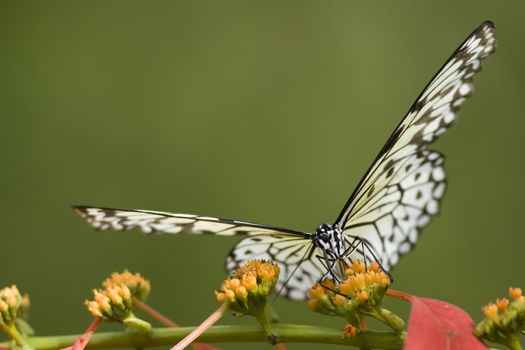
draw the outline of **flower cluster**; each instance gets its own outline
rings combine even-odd
[[[86,301],[86,305],[91,314],[96,317],[100,317],[108,320],[115,321],[121,320],[122,318],[127,316],[131,312],[132,304],[131,293],[128,287],[122,284],[123,285],[112,285],[103,290],[93,290],[94,297],[94,301]]]
[[[133,303],[131,291],[125,284],[112,284],[103,289],[93,290],[94,300],[87,300],[85,303],[92,316],[101,318],[108,321],[119,322],[136,328],[142,331],[148,331],[152,328],[150,324],[135,317],[132,311]]]
[[[6,287],[0,290],[0,331],[6,332],[10,338],[14,340],[17,345],[23,348],[27,346],[24,336],[35,334],[30,325],[26,321],[30,304],[29,296],[26,294],[22,296],[15,284],[10,287]]]
[[[503,344],[508,344],[517,340],[521,332],[525,331],[525,299],[520,288],[509,288],[508,293],[510,300],[506,298],[498,298],[495,303],[490,303],[482,309],[485,317],[476,327],[474,333],[477,337],[487,339],[487,340]]]
[[[248,262],[234,272],[231,277],[224,281],[219,291],[216,291],[216,299],[220,302],[226,303],[229,309],[241,315],[247,314],[258,315],[262,310],[266,304],[267,298],[274,288],[279,276],[279,268],[276,264],[264,261],[253,260]]]
[[[127,270],[123,270],[125,271],[121,273],[112,273],[110,277],[105,280],[102,284],[104,288],[108,288],[117,285],[126,285],[132,295],[140,300],[145,301],[147,298],[151,289],[150,281],[142,277],[140,273],[133,274]]]
[[[17,287],[14,284],[13,286],[4,288],[0,290],[0,329],[6,326],[6,325],[13,324],[20,315],[18,314],[26,312],[29,307],[29,299],[27,295],[23,297],[20,293]]]
[[[347,278],[337,285],[331,280],[326,280],[319,284],[314,285],[309,293],[310,299],[308,302],[309,307],[316,311],[332,315],[345,315],[352,314],[358,311],[363,313],[370,310],[381,306],[386,290],[390,283],[390,279],[388,275],[380,269],[379,264],[374,261],[367,268],[363,262],[355,261],[345,272]]]
[[[346,328],[345,335],[347,337],[355,335],[357,331],[356,327],[363,327],[363,321],[359,320],[359,316],[366,314],[383,321],[396,330],[405,326],[396,320],[392,320],[392,314],[387,310],[381,308],[387,289],[391,281],[389,276],[382,270],[377,262],[373,262],[367,267],[362,261],[355,261],[345,272],[346,278],[341,283],[337,284],[332,280],[326,280],[313,286],[309,293],[308,306],[315,311],[329,315],[340,316],[346,319],[349,324]]]

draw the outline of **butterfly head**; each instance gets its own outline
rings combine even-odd
[[[313,240],[316,245],[324,251],[335,257],[339,257],[344,250],[342,237],[341,232],[339,229],[331,225],[325,224],[321,224],[316,230],[313,236]]]

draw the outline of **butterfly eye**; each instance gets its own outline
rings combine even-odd
[[[330,242],[331,238],[331,236],[328,232],[324,231],[321,235],[321,239],[322,241],[327,243]]]
[[[321,233],[325,233],[325,234],[330,232],[331,231],[331,227],[329,225],[325,224],[321,224],[318,228],[318,232]]]

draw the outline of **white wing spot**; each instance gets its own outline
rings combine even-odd
[[[464,96],[470,94],[472,90],[472,88],[470,84],[467,83],[460,86],[459,93]]]

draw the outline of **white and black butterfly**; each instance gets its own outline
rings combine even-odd
[[[388,269],[397,263],[400,255],[409,252],[418,239],[419,232],[439,210],[439,203],[444,194],[446,185],[442,154],[426,147],[456,121],[460,104],[472,93],[472,76],[481,69],[481,61],[495,50],[494,24],[486,20],[455,51],[422,92],[388,140],[352,194],[334,224],[322,224],[313,233],[309,233],[276,227],[220,218],[144,210],[128,210],[83,206],[75,206],[76,211],[97,229],[129,230],[136,227],[147,233],[180,233],[246,236],[230,252],[226,261],[226,267],[229,272],[248,259],[267,259],[280,264],[281,273],[277,288],[281,288],[281,293],[291,299],[304,299],[311,286],[327,274],[337,275],[337,262],[364,258],[369,261],[377,258],[384,269]]]

